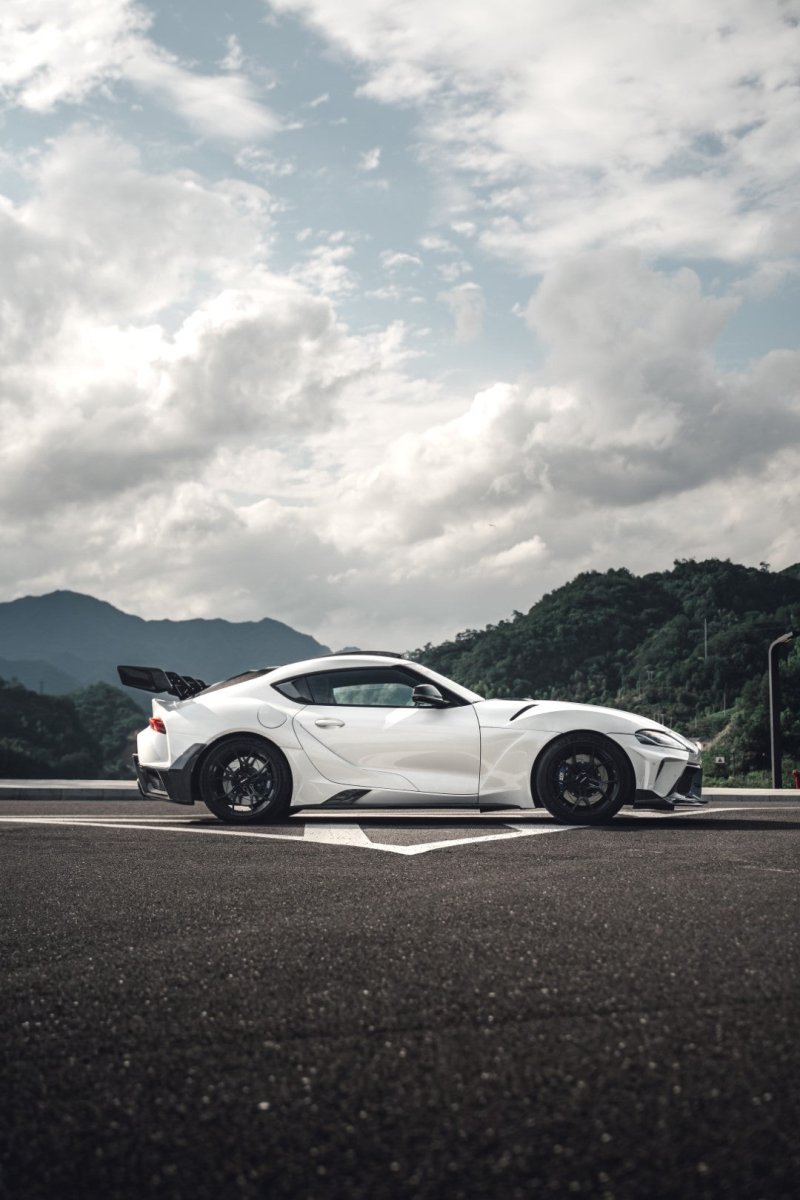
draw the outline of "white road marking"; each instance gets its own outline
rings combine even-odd
[[[178,825],[131,823],[117,820],[71,817],[3,817],[0,823],[75,827],[125,829],[139,831],[204,834],[213,836],[244,837],[268,840],[283,840],[293,842],[325,842],[329,844],[344,845],[402,855],[411,856],[456,846],[510,839],[547,833],[565,832],[579,828],[578,826],[549,826],[542,828],[522,827],[509,832],[410,845],[394,845],[370,841],[358,825],[348,824],[334,827],[332,822],[329,826],[315,825],[311,834],[307,825],[303,836],[256,831],[249,829],[230,829],[182,823]]]
[[[355,845],[367,848],[372,848],[374,844],[369,839],[359,825],[340,823],[328,822],[326,823],[309,823],[305,825],[303,840],[313,842],[337,845]]]
[[[781,805],[761,803],[747,806],[742,805],[710,808],[694,807],[667,812],[655,810],[624,811],[619,813],[619,819],[635,818],[639,819],[646,818],[673,819],[700,815],[709,816],[730,812],[765,811],[771,812],[778,811],[800,811],[800,805]]]
[[[549,826],[545,828],[532,828],[523,826],[514,828],[514,832],[487,835],[458,839],[452,839],[435,842],[406,846],[395,846],[379,843],[371,843],[371,848],[409,855],[414,855],[447,848],[454,846],[489,842],[550,833],[568,832],[580,828],[579,826]]]
[[[251,829],[234,829],[213,825],[200,824],[196,818],[186,817],[171,818],[159,816],[150,818],[134,817],[118,818],[88,815],[0,816],[0,824],[49,825],[176,833],[191,833],[215,836],[239,837],[348,846],[407,856],[412,856],[459,846],[586,829],[592,827],[577,825],[560,825],[530,822],[523,823],[501,822],[509,832],[443,840],[407,845],[396,845],[371,841],[358,824],[350,821],[316,821],[305,824],[302,835],[298,821],[298,832],[293,834],[264,832]],[[737,812],[763,811],[763,804],[709,809],[695,809],[670,813],[640,811],[623,814],[627,817],[655,817],[668,819],[677,817]],[[770,804],[769,811],[797,811],[797,805],[777,806]]]

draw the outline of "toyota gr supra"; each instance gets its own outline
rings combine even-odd
[[[241,674],[210,686],[195,678],[151,667],[119,666],[122,683],[173,698],[154,698],[148,727],[139,734],[135,761],[139,788],[144,797],[190,804],[201,801],[222,821],[247,824],[276,820],[298,809],[453,808],[489,811],[543,807],[561,823],[598,824],[608,821],[625,805],[671,809],[677,804],[701,804],[701,759],[694,743],[650,719],[615,709],[547,700],[486,699],[418,663],[382,652],[335,655]]]

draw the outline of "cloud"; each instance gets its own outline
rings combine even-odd
[[[461,343],[467,343],[475,340],[481,335],[486,305],[481,287],[474,283],[461,284],[447,292],[441,294],[440,298],[448,305],[454,318],[456,339]]]
[[[242,67],[244,63],[244,55],[239,38],[235,34],[231,34],[226,38],[227,53],[219,65],[226,71],[239,71]]]
[[[738,302],[707,295],[692,271],[658,272],[633,250],[606,250],[566,260],[545,275],[525,315],[547,353],[546,365],[535,382],[496,381],[471,399],[414,373],[402,324],[356,336],[344,328],[334,296],[351,285],[348,244],[343,235],[329,234],[293,278],[270,269],[272,199],[265,189],[186,173],[148,171],[127,143],[80,129],[54,141],[32,169],[30,198],[0,205],[2,335],[0,385],[2,400],[0,587],[13,594],[68,584],[150,613],[254,617],[269,612],[335,642],[388,640],[407,646],[503,615],[587,567],[620,562],[645,570],[678,554],[730,552],[782,562],[794,552],[786,532],[800,521],[794,464],[800,444],[800,353],[776,350],[733,375],[719,370],[712,351]],[[483,295],[468,285],[451,301],[468,334],[480,317]],[[774,531],[763,528],[767,503]]]
[[[714,489],[726,493],[738,479],[738,492],[780,466],[785,480],[788,463],[800,447],[800,352],[771,353],[745,372],[725,374],[714,365],[713,344],[732,311],[732,303],[705,296],[694,273],[684,270],[664,278],[632,252],[605,252],[563,265],[546,277],[530,308],[530,318],[550,348],[545,378],[535,386],[499,383],[478,394],[465,412],[394,441],[381,465],[343,491],[343,508],[361,516],[348,535],[363,547],[392,544],[397,572],[418,578],[434,571],[473,579],[480,561],[525,570],[529,561],[515,548],[522,544],[542,558],[545,547],[567,547],[574,568],[591,549],[594,536],[607,544],[609,528],[641,526],[641,541],[652,523],[667,544],[672,511],[691,513],[691,496]],[[712,524],[724,517],[699,506]]]
[[[384,207],[364,204],[380,179],[378,145],[338,196],[343,233],[329,220],[332,171],[315,173],[315,121],[299,132],[285,161],[259,140],[278,125],[247,77],[255,50],[239,31],[222,66],[202,71],[159,45],[146,8],[119,0],[13,3],[4,10],[0,80],[6,102],[48,119],[8,113],[11,146],[34,125],[53,137],[14,165],[11,150],[2,159],[9,195],[0,199],[0,413],[0,590],[4,596],[62,586],[81,587],[149,615],[277,616],[333,642],[407,646],[501,617],[586,568],[622,565],[649,571],[680,555],[720,554],[783,565],[797,557],[800,353],[775,349],[734,372],[719,367],[716,342],[743,327],[749,295],[795,270],[799,225],[788,201],[797,182],[794,61],[797,34],[771,0],[686,10],[635,0],[628,6],[450,3],[424,7],[416,0],[280,0],[358,61],[352,85],[382,102],[416,109],[344,144],[337,168],[413,125],[413,145],[435,186],[386,230]],[[130,87],[181,115],[204,139],[171,146],[169,123],[139,149],[99,128],[99,112],[146,137],[149,120],[128,121]],[[430,329],[408,328],[382,305],[428,301]],[[78,103],[88,106],[87,124],[63,129]],[[700,275],[665,256],[703,256]],[[509,344],[516,363],[529,350],[523,379],[507,366]],[[439,369],[435,343],[448,347],[452,372]],[[515,277],[486,265],[487,254],[510,264]],[[473,350],[490,305],[493,331]],[[361,98],[352,108],[373,119],[378,108]],[[292,101],[333,79],[327,69]],[[707,268],[709,255],[733,262],[733,270]],[[501,324],[516,300],[513,331]],[[449,312],[457,337],[441,336]]]
[[[523,270],[539,272],[566,256],[605,246],[631,244],[652,255],[716,258],[746,264],[763,257],[782,258],[798,249],[799,226],[793,213],[800,170],[794,149],[800,84],[795,70],[800,50],[800,22],[793,8],[776,0],[712,0],[691,10],[648,0],[610,7],[581,0],[566,6],[503,0],[489,7],[478,0],[445,0],[433,8],[423,0],[379,0],[368,5],[347,0],[272,0],[272,7],[299,14],[369,72],[361,92],[393,105],[415,104],[420,110],[423,152],[432,171],[442,179],[442,194],[457,197],[448,215],[452,222],[473,224],[483,249]]]
[[[422,266],[422,260],[416,255],[403,252],[388,251],[382,251],[380,257],[381,265],[383,269],[391,272],[399,268],[409,267],[418,268]]]
[[[6,97],[14,103],[38,112],[47,111],[57,104],[80,102],[105,80],[118,78],[132,46],[145,36],[152,19],[144,9],[128,0],[5,0],[0,27],[0,81]]]
[[[280,129],[279,119],[255,98],[253,87],[245,77],[230,70],[223,75],[204,75],[187,70],[174,57],[146,42],[139,41],[132,48],[123,70],[124,78],[136,86],[162,100],[194,127],[210,136],[234,140],[263,138]]]
[[[361,154],[359,161],[359,170],[366,172],[371,172],[377,170],[380,164],[381,154],[381,147],[375,147]]]
[[[138,151],[125,141],[78,127],[53,142],[32,169],[32,197],[18,209],[6,206],[9,272],[6,284],[17,288],[20,302],[34,303],[44,311],[65,301],[64,290],[68,285],[74,299],[101,317],[108,312],[118,319],[152,315],[183,297],[196,281],[208,276],[226,282],[264,260],[268,250],[272,205],[268,191],[234,178],[208,184],[189,171],[150,173],[143,168]],[[30,242],[26,252],[14,245],[17,234]]]
[[[351,246],[330,239],[311,248],[303,261],[297,263],[292,269],[292,277],[305,286],[326,296],[344,296],[355,291],[357,284],[356,276],[348,263],[354,252]]]
[[[37,165],[31,198],[19,205],[0,204],[0,249],[6,266],[0,285],[0,392],[5,432],[0,454],[0,501],[8,518],[24,520],[71,505],[95,505],[127,492],[179,483],[211,466],[220,452],[327,427],[348,384],[398,361],[397,330],[359,338],[350,336],[321,292],[268,269],[270,198],[261,188],[225,180],[210,184],[187,172],[152,174],[144,170],[135,151],[122,141],[80,130],[56,140]],[[335,273],[350,247],[334,244],[319,270]]]
[[[0,83],[7,103],[39,112],[49,112],[59,105],[82,103],[96,90],[125,81],[163,102],[196,128],[211,137],[241,139],[261,138],[278,129],[278,119],[259,101],[249,80],[239,71],[241,56],[232,42],[221,75],[204,75],[191,70],[147,36],[154,19],[147,9],[133,0],[5,0],[0,27]]]

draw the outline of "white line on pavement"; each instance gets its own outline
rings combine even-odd
[[[0,823],[11,824],[98,828],[175,833],[189,833],[268,840],[279,840],[355,847],[407,856],[412,856],[459,846],[591,828],[587,826],[501,822],[509,832],[450,839],[406,845],[394,845],[370,840],[359,825],[353,822],[315,822],[306,824],[301,835],[299,822],[297,834],[256,831],[252,829],[236,829],[193,823],[192,818],[155,817],[151,818],[132,817],[120,818],[75,815],[69,816],[21,816],[0,816]],[[648,812],[629,813],[624,816],[671,818],[687,816],[763,811],[760,805],[706,809],[693,809],[687,812],[666,813]],[[777,811],[796,811],[796,806],[780,806]],[[776,806],[770,805],[769,812],[776,811]]]
[[[312,834],[308,834],[308,825],[303,836],[255,831],[248,829],[239,830],[187,824],[163,825],[68,817],[23,817],[0,817],[0,823],[73,827],[125,829],[139,831],[206,834],[214,836],[245,837],[268,840],[283,840],[293,842],[323,842],[410,856],[461,845],[510,839],[547,833],[566,832],[580,827],[576,826],[549,826],[545,828],[516,827],[511,832],[411,845],[394,845],[370,841],[357,824],[334,828],[327,826],[327,836],[316,836],[326,833],[326,827],[315,826]]]
[[[359,825],[330,822],[326,823],[309,823],[305,825],[303,841],[337,845],[354,845],[372,849],[375,845],[369,839]]]

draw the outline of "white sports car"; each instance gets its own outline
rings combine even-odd
[[[594,824],[608,821],[625,805],[671,809],[676,803],[701,804],[701,762],[695,744],[646,718],[613,709],[554,701],[486,699],[424,666],[393,654],[363,652],[335,655],[241,674],[208,687],[200,680],[155,668],[122,666],[117,669],[124,685],[173,694],[174,699],[153,699],[149,726],[139,734],[135,768],[143,796],[190,805],[199,799],[221,820],[243,824],[274,820],[301,808],[467,807],[482,811],[544,807],[560,822]]]

